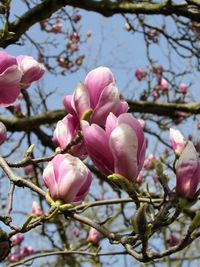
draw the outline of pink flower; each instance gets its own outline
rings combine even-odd
[[[4,106],[6,107],[13,103],[17,98],[20,93],[20,82],[22,75],[22,73],[18,67],[16,58],[10,55],[6,52],[4,51],[0,51],[0,106]]]
[[[131,114],[126,113],[121,115],[117,118],[114,114],[110,113],[106,121],[105,130],[99,126],[95,124],[89,125],[86,121],[82,121],[82,125],[83,135],[86,147],[88,154],[91,158],[100,171],[106,175],[116,173],[121,175],[132,181],[136,179],[143,165],[144,161],[146,147],[146,143],[143,131],[138,120],[134,118]]]
[[[114,82],[114,77],[112,73],[109,68],[104,67],[100,67],[95,69],[88,73],[85,80],[84,84],[79,83],[72,96],[66,96],[64,100],[64,104],[68,112],[72,114],[77,116],[80,120],[85,119],[92,121],[91,122],[104,126],[106,119],[110,112],[111,112],[117,116],[128,111],[128,104],[120,99],[120,95],[118,90]]]
[[[29,165],[24,167],[25,174],[29,175],[30,174],[34,173],[34,166],[33,165]]]
[[[63,120],[58,121],[56,128],[53,135],[53,140],[57,146],[58,146],[62,149],[64,149],[70,144],[72,140],[74,140],[80,130],[80,123],[77,117],[70,114],[69,114],[62,119]],[[84,142],[81,142],[76,145],[73,146],[71,150],[71,154],[78,157],[85,157],[86,153],[84,144],[82,143]]]
[[[144,79],[146,76],[147,75],[147,71],[145,69],[139,68],[137,69],[136,69],[135,73],[135,77],[140,81]]]
[[[45,71],[45,69],[43,65],[39,63],[33,58],[29,56],[21,55],[16,57],[18,65],[23,74],[20,82],[22,87],[25,88],[29,87],[31,83],[40,79],[43,75]]]
[[[13,235],[11,239],[13,245],[17,245],[21,244],[24,240],[24,235],[20,233],[16,233],[18,234]]]
[[[51,196],[53,200],[62,200],[67,203],[73,202],[77,202],[83,200],[88,193],[92,178],[91,173],[81,160],[68,154],[63,155],[59,154],[59,155],[55,156],[53,160],[49,162],[43,173],[43,179],[45,184],[48,188]]]
[[[7,130],[5,126],[1,121],[0,123],[0,145],[4,143],[6,141],[7,137]]]
[[[22,258],[32,255],[34,253],[34,249],[30,246],[27,245],[21,249],[19,253],[20,258]]]
[[[16,262],[20,260],[20,255],[19,255],[16,253],[11,253],[9,256],[9,261],[12,262]]]
[[[43,212],[40,205],[35,201],[33,201],[32,206],[32,214],[38,216],[43,215]]]
[[[167,241],[170,247],[176,246],[180,241],[180,240],[176,234],[170,234],[167,239]]]
[[[186,145],[186,141],[185,141],[183,136],[179,130],[176,130],[172,128],[170,128],[170,143],[176,155],[180,155],[184,149]]]
[[[94,228],[91,227],[88,234],[87,241],[93,244],[94,245],[98,245],[99,241],[100,241],[101,233]]]
[[[161,78],[160,81],[160,85],[161,89],[163,92],[167,92],[169,88],[169,84],[167,80],[165,78]]]
[[[198,184],[200,177],[200,162],[196,151],[194,146],[192,142],[188,142],[181,154],[176,167],[176,191],[178,195],[185,198],[192,199],[195,195]]]
[[[144,167],[146,170],[150,170],[155,168],[156,160],[157,162],[158,158],[157,156],[153,154],[149,154],[149,156],[145,159],[144,163]]]
[[[76,227],[73,231],[73,234],[77,239],[80,235],[80,230],[77,228]]]
[[[186,93],[187,95],[187,89],[188,91],[187,85],[185,83],[181,83],[179,87],[181,93],[185,95]]]

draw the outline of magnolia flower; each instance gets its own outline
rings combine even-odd
[[[98,245],[99,241],[100,241],[101,233],[94,228],[91,227],[88,234],[87,241],[93,244],[94,245]]]
[[[144,79],[146,77],[147,73],[147,71],[145,69],[139,68],[137,70],[136,68],[135,74],[136,78],[140,81]]]
[[[14,102],[17,98],[20,93],[20,82],[22,75],[22,73],[18,66],[16,58],[8,54],[8,53],[4,51],[0,51],[0,106],[8,106]]]
[[[78,133],[79,130],[80,132],[80,123],[77,117],[70,114],[69,114],[62,119],[63,120],[58,121],[56,128],[53,135],[53,140],[57,146],[58,146],[62,149],[65,149],[76,137]],[[72,147],[70,153],[71,154],[78,157],[84,158],[86,155],[85,147],[82,141],[81,142],[73,146]]]
[[[31,83],[40,79],[43,75],[45,71],[45,69],[43,65],[39,63],[33,58],[29,56],[21,55],[17,57],[16,57],[18,65],[22,73],[23,74],[20,82],[22,87],[25,88],[29,87]]]
[[[188,91],[187,85],[185,83],[181,83],[179,87],[180,91],[183,95],[187,94],[187,89]]]
[[[133,181],[136,179],[143,165],[144,161],[146,147],[146,143],[141,125],[131,114],[126,113],[121,115],[117,118],[114,114],[110,113],[106,121],[105,130],[99,126],[95,124],[89,125],[87,121],[82,121],[82,127],[83,135],[87,151],[94,163],[99,169],[103,173],[107,175],[115,173],[119,174],[127,178],[128,180]]]
[[[91,173],[81,160],[68,154],[63,155],[59,154],[53,158],[53,160],[49,162],[43,173],[43,179],[45,184],[48,188],[51,196],[53,200],[61,200],[65,202],[65,203],[76,202],[83,200],[87,194],[89,190],[92,178]]]
[[[170,143],[176,155],[180,155],[185,147],[186,146],[186,142],[183,136],[179,130],[176,130],[172,128],[170,128]]]
[[[181,154],[176,167],[176,191],[178,195],[185,198],[191,199],[194,197],[199,182],[200,176],[200,162],[196,151],[194,146],[192,142],[188,142]]]
[[[18,234],[13,235],[11,239],[13,245],[17,245],[21,244],[24,240],[24,235],[20,233],[16,233]]]
[[[40,205],[35,201],[33,201],[32,206],[32,212],[30,212],[34,215],[39,216],[43,214],[43,212]]]
[[[106,119],[110,112],[111,112],[117,116],[128,111],[128,104],[120,99],[120,95],[118,90],[115,84],[114,77],[112,73],[109,68],[103,67],[99,67],[89,72],[86,78],[84,83],[79,83],[73,94],[65,97],[63,102],[68,112],[75,116],[77,116],[79,120],[84,120],[82,119],[90,120],[90,122],[96,123],[102,126],[104,126]]]

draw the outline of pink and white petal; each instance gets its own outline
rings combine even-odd
[[[0,76],[0,106],[8,106],[14,102],[20,93],[20,82],[22,73],[21,72],[15,64],[14,66],[7,68],[5,72],[3,72]]]
[[[109,146],[114,158],[114,172],[120,174],[128,179],[128,180],[133,181],[137,178],[138,172],[138,163],[137,159],[138,141],[136,134],[130,126],[126,124],[121,124],[116,128],[114,129],[110,136],[109,142]]]
[[[118,105],[120,103],[119,92],[116,86],[113,83],[106,87],[105,87],[101,94],[98,102],[91,117],[91,121],[99,125],[104,126],[106,122],[107,117],[111,111],[114,115]]]
[[[50,194],[52,198],[52,199],[56,200],[58,197],[58,187],[55,177],[54,172],[54,168],[52,162],[49,162],[46,168],[44,169],[43,174],[43,180],[46,186],[49,190]]]
[[[17,66],[17,61],[15,57],[13,56],[11,56],[11,55],[4,51],[0,51],[0,74],[2,73],[8,68],[14,65]]]
[[[78,83],[78,84],[74,92],[72,100],[72,105],[74,108],[79,119],[81,119],[83,114],[90,109],[90,99],[88,91],[86,87],[82,83]]]
[[[82,124],[82,129],[85,146],[89,156],[90,156],[97,168],[105,174],[109,174],[113,172],[114,168],[114,163],[112,155],[110,150],[109,149],[108,138],[105,131],[99,126],[93,123],[90,127],[89,125],[86,121],[82,121],[81,126]]]
[[[63,102],[63,106],[64,104],[66,111],[67,109],[67,112],[75,116],[76,116],[76,113],[73,107],[72,106],[72,95],[68,95],[64,97]]]
[[[92,177],[91,172],[89,172],[86,180],[83,186],[82,186],[77,194],[75,200],[74,198],[74,202],[78,202],[84,199],[88,192],[89,191],[92,180]]]
[[[77,195],[87,179],[88,171],[87,167],[82,163],[79,159],[67,154],[65,158],[60,165],[59,170],[59,174],[62,178],[59,179],[59,183],[58,185],[60,198],[67,202],[73,202]]]
[[[132,114],[128,113],[123,113],[125,114],[121,114],[118,118],[118,124],[124,124],[124,123],[130,126],[135,132],[138,139],[138,153],[137,157],[139,158],[139,153],[142,148],[144,141],[144,133],[142,128],[139,122],[138,121]]]

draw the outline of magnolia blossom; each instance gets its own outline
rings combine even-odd
[[[80,123],[77,117],[70,114],[69,114],[62,119],[63,120],[58,121],[56,128],[53,135],[53,141],[54,141],[56,145],[63,149],[65,149],[76,137],[78,133],[79,130],[80,132]],[[72,155],[84,158],[86,155],[85,147],[82,141],[76,145],[72,146],[70,155],[71,153]]]
[[[81,160],[68,154],[63,155],[59,154],[53,158],[53,160],[49,162],[43,173],[43,179],[45,184],[48,188],[51,196],[53,200],[61,200],[66,203],[73,202],[77,202],[83,200],[87,194],[89,190],[92,179],[91,173]]]
[[[4,143],[6,141],[7,137],[7,130],[5,126],[1,121],[0,123],[0,145]]]
[[[43,213],[43,212],[40,205],[35,201],[33,201],[32,206],[32,214],[38,216],[42,215]]]
[[[26,245],[26,246],[22,248],[19,252],[20,259],[21,258],[22,258],[32,255],[34,253],[34,249],[30,246]]]
[[[183,136],[179,130],[176,130],[172,128],[170,128],[170,143],[176,155],[180,155],[184,148],[185,148],[186,144],[186,142]]]
[[[135,74],[136,78],[140,81],[144,79],[146,77],[147,73],[147,71],[145,69],[139,68],[137,70],[136,68]]]
[[[161,89],[163,92],[167,92],[169,88],[169,84],[167,80],[166,79],[162,77],[160,80],[160,85]]]
[[[185,83],[181,83],[179,87],[180,91],[183,95],[187,94],[187,89],[188,91],[187,85]]]
[[[13,235],[11,239],[13,245],[17,245],[21,244],[24,240],[24,235],[20,233],[16,233],[18,234]]]
[[[99,241],[100,241],[101,233],[94,228],[91,227],[88,234],[87,241],[93,244],[94,245],[98,245]]]
[[[25,88],[29,87],[31,83],[40,79],[43,75],[45,71],[45,70],[44,66],[36,61],[33,57],[23,55],[19,55],[21,56],[16,57],[18,65],[22,73],[23,74],[20,82],[22,87]]]
[[[24,167],[25,174],[30,175],[28,174],[33,174],[34,172],[34,166],[33,165],[29,165]]]
[[[176,245],[180,242],[180,240],[176,234],[173,233],[171,234],[167,237],[167,241],[170,247],[172,247]]]
[[[94,163],[99,169],[103,173],[107,175],[115,173],[119,174],[127,178],[128,180],[133,181],[136,179],[143,165],[144,161],[146,147],[146,143],[141,125],[132,115],[127,113],[121,114],[118,118],[112,113],[110,113],[106,121],[105,130],[99,126],[95,124],[89,125],[87,121],[82,121],[82,127],[83,135],[87,151]]]
[[[148,154],[150,155],[145,159],[144,164],[144,168],[148,170],[150,170],[154,168],[155,168],[155,164],[158,159],[159,158],[155,155],[151,153],[152,154]]]
[[[89,72],[85,79],[84,83],[79,83],[73,94],[65,97],[63,102],[68,112],[78,117],[80,120],[85,119],[89,120],[94,123],[104,126],[107,116],[111,112],[117,116],[128,111],[128,104],[120,99],[120,95],[115,83],[114,77],[112,73],[109,68],[105,67],[99,67]]]
[[[178,161],[176,168],[176,191],[178,195],[185,198],[192,199],[195,195],[198,184],[200,177],[200,162],[196,151],[194,146],[192,142],[188,142],[188,143],[182,152]]]
[[[22,73],[18,66],[16,58],[8,54],[8,53],[4,51],[0,51],[0,106],[8,106],[14,102],[17,98],[20,93],[20,82],[22,75]]]

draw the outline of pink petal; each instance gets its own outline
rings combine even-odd
[[[0,76],[0,106],[8,106],[14,102],[20,93],[20,83],[19,85],[21,78],[21,72],[16,65],[13,65],[13,66],[6,69]]]
[[[121,111],[122,104],[120,98],[119,92],[116,86],[113,83],[106,87],[105,87],[101,94],[99,98],[99,100],[95,108],[91,118],[92,122],[93,122],[100,125],[105,125],[106,119],[110,112],[114,113],[112,114],[119,113],[119,109]],[[128,110],[128,105],[127,108]]]
[[[92,124],[90,127],[89,125],[86,121],[82,121],[81,126],[82,124],[82,128],[85,145],[89,156],[90,156],[97,168],[105,174],[108,174],[113,173],[114,167],[113,163],[113,159],[110,149],[109,151],[108,138],[106,134],[106,133],[102,128],[95,124]]]
[[[115,168],[114,169],[115,173],[121,174],[123,176],[132,181],[137,178],[138,172],[139,174],[138,167],[137,153],[138,147],[138,139],[135,133],[131,127],[129,125],[125,124],[121,124],[116,128],[114,129],[110,136],[109,142],[109,146],[113,155],[114,159],[114,164]]]
[[[16,58],[10,55],[6,52],[4,51],[0,51],[0,74],[6,70],[8,68],[14,65],[17,65],[17,61]]]
[[[81,83],[80,82],[77,86],[73,95],[72,105],[79,119],[81,119],[84,113],[90,109],[90,100],[88,91],[85,86]]]
[[[114,82],[115,80],[113,74],[109,68],[105,67],[99,67],[95,69],[94,69],[87,74],[84,84],[85,84],[89,92],[91,102],[91,106],[93,110],[96,106],[99,100],[99,98],[101,94],[105,87],[107,87],[109,84]]]

